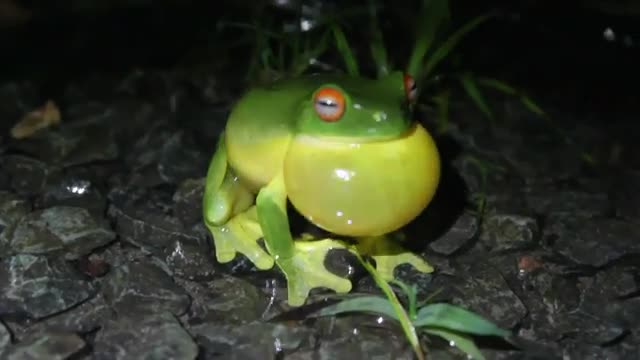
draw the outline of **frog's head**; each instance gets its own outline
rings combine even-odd
[[[413,78],[400,72],[395,72],[377,80],[348,77],[327,78],[315,87],[311,95],[302,103],[297,124],[297,132],[300,136],[319,137],[340,142],[357,140],[361,142],[387,140],[401,137],[412,125],[411,107],[416,97],[416,88]]]

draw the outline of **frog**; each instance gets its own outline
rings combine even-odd
[[[377,79],[343,74],[319,73],[284,79],[249,89],[232,106],[208,167],[205,180],[202,207],[204,222],[213,239],[216,260],[223,265],[242,253],[258,270],[268,270],[276,266],[286,277],[287,301],[291,307],[304,305],[313,289],[322,288],[342,294],[352,291],[352,281],[327,269],[324,263],[331,250],[344,249],[375,260],[375,269],[384,280],[392,280],[397,266],[407,263],[422,273],[430,273],[435,269],[419,255],[407,250],[397,234],[424,211],[434,198],[441,177],[441,160],[434,138],[422,123],[415,118],[417,87],[414,78],[404,71],[395,71]],[[305,233],[293,237],[290,221],[290,211],[296,211],[311,224],[331,235],[318,237]]]

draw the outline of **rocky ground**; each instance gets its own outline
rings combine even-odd
[[[305,320],[304,309],[285,314],[283,280],[276,271],[257,272],[242,258],[225,267],[214,263],[211,240],[200,219],[203,176],[218,133],[223,125],[231,97],[215,96],[217,83],[176,73],[137,71],[121,78],[95,78],[69,85],[58,100],[62,123],[20,140],[3,135],[0,178],[0,352],[3,359],[46,358],[102,359],[131,358],[267,359],[349,358],[410,359],[413,355],[397,325],[365,315]],[[438,268],[434,275],[421,275],[403,267],[400,278],[418,284],[422,297],[441,290],[437,298],[468,307],[520,335],[520,350],[487,338],[479,341],[491,359],[633,359],[640,351],[640,217],[637,187],[640,176],[638,167],[613,168],[605,172],[589,171],[573,143],[559,142],[548,124],[525,111],[514,99],[498,99],[495,104],[512,120],[489,132],[486,121],[468,102],[456,103],[450,129],[437,137],[447,168],[436,202],[407,232],[431,240],[422,253]],[[0,118],[16,119],[42,104],[38,89],[27,81],[1,84]],[[595,151],[608,147],[610,138],[592,124],[582,123],[568,134]],[[436,339],[427,345],[433,358],[457,358],[461,355]],[[370,278],[355,271],[356,292],[376,291]],[[473,203],[485,198],[486,216],[477,218]],[[336,253],[335,264],[351,266],[354,260]],[[327,293],[317,292],[311,300],[320,302]]]

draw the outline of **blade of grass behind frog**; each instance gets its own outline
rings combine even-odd
[[[337,48],[345,63],[346,68],[349,75],[354,76],[358,76],[359,74],[358,64],[356,59],[348,43],[348,41],[341,27],[336,24],[332,24],[331,27],[334,37]]]
[[[494,117],[492,112],[487,103],[476,82],[474,77],[469,72],[465,72],[458,76],[462,86],[468,95],[479,109],[481,110],[490,121],[493,121]]]
[[[370,48],[373,59],[376,65],[378,78],[382,77],[388,74],[389,70],[389,63],[386,48],[384,42],[384,38],[380,30],[377,11],[379,6],[376,1],[370,0],[369,3],[370,25],[370,30],[372,38]]]
[[[434,335],[441,337],[445,339],[449,342],[451,346],[455,346],[466,354],[472,359],[477,360],[484,360],[485,358],[478,348],[475,343],[470,337],[445,329],[430,328],[421,330],[429,334]]]
[[[455,48],[465,35],[478,26],[492,17],[492,13],[479,16],[473,19],[456,31],[443,42],[428,58],[422,71],[421,77],[428,77],[436,66],[444,59],[448,56],[451,51]]]
[[[415,327],[437,328],[441,328],[478,335],[495,336],[506,338],[510,335],[509,331],[499,328],[498,326],[481,316],[457,306],[444,303],[438,303],[425,306],[419,310],[416,318],[413,323]]]
[[[517,95],[520,99],[523,104],[532,112],[537,115],[542,117],[546,117],[544,110],[529,97],[520,93],[515,88],[504,82],[493,78],[479,77],[477,79],[479,84],[481,84],[484,86],[489,87],[502,92],[509,95]]]
[[[449,14],[448,0],[422,0],[422,7],[417,20],[419,24],[416,33],[416,40],[407,68],[407,72],[412,75],[415,79],[420,79],[424,78],[422,71],[422,64],[426,55],[433,44],[438,30],[444,21],[448,20]]]

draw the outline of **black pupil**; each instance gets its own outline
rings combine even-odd
[[[333,101],[333,99],[320,99],[317,101],[319,105],[323,106],[332,107],[338,107],[337,102]]]

